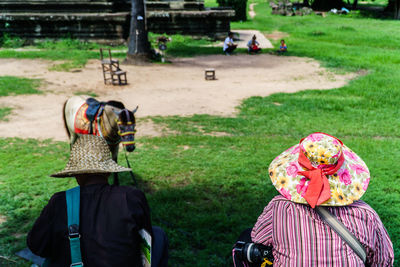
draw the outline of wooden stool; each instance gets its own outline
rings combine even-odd
[[[205,69],[205,80],[214,80],[216,79],[215,74],[215,69],[213,68],[208,68],[210,69]]]

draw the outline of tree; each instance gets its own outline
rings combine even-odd
[[[393,0],[394,4],[394,19],[400,19],[400,0]]]
[[[217,2],[220,7],[225,6],[227,6],[232,7],[235,11],[235,16],[233,19],[233,21],[246,21],[247,19],[247,0],[217,0]]]
[[[311,5],[311,8],[314,10],[330,10],[334,8],[339,9],[343,7],[344,5],[342,0],[314,0]]]
[[[357,9],[358,1],[359,0],[354,0],[353,2],[352,9],[355,10]]]
[[[394,16],[393,15],[394,19],[400,19],[400,0],[389,0],[387,7],[385,8],[385,12],[393,12]]]
[[[143,0],[131,0],[131,12],[130,31],[128,41],[128,50],[127,57],[124,63],[139,65],[137,64],[142,64],[148,61],[150,56],[150,44],[148,40],[148,34],[146,25],[145,8]]]

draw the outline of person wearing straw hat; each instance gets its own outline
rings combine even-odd
[[[140,250],[140,245],[142,241],[141,231],[148,233],[152,241],[151,260],[151,266],[167,266],[168,256],[166,235],[159,227],[152,227],[150,219],[150,210],[145,196],[143,192],[133,187],[109,185],[108,178],[111,173],[130,171],[130,169],[120,166],[111,159],[111,153],[106,142],[103,138],[92,135],[80,135],[72,147],[70,157],[65,169],[50,176],[59,178],[68,177],[75,177],[80,187],[80,203],[78,207],[79,213],[79,232],[81,259],[84,266],[142,266],[142,260]],[[37,219],[27,237],[27,243],[32,252],[50,260],[50,266],[70,266],[72,259],[72,245],[70,246],[71,235],[69,231],[71,226],[69,222],[70,216],[67,210],[66,191],[54,194]]]
[[[299,144],[292,146],[274,159],[269,166],[269,176],[273,185],[280,194],[272,199],[259,217],[254,227],[242,233],[240,239],[245,241],[272,247],[272,252],[275,266],[393,266],[394,256],[392,243],[386,230],[377,213],[367,204],[360,199],[367,189],[370,181],[370,173],[365,163],[360,157],[337,138],[324,133],[314,133],[301,140]],[[330,219],[326,219],[323,211],[329,212],[334,220],[345,226],[337,227]],[[353,239],[342,232],[349,232]],[[346,238],[354,243],[346,241]],[[361,244],[358,249],[357,243]]]

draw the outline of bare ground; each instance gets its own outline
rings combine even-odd
[[[102,75],[101,66],[98,60],[89,61],[85,68],[76,72],[57,72],[48,70],[55,62],[43,60],[0,59],[0,74],[43,79],[43,95],[27,95],[0,97],[0,107],[12,107],[13,110],[7,121],[0,122],[0,136],[44,139],[67,140],[62,120],[62,105],[67,98],[79,92],[91,92],[97,94],[99,100],[119,100],[132,109],[138,104],[138,136],[158,136],[163,132],[160,126],[153,124],[151,120],[144,118],[150,116],[167,116],[171,115],[188,116],[195,114],[208,114],[222,116],[235,116],[237,107],[243,99],[253,96],[266,96],[278,92],[293,92],[309,89],[330,89],[344,86],[356,74],[337,75],[321,67],[318,62],[313,59],[262,54],[253,56],[247,55],[224,56],[219,55],[172,59],[172,64],[140,66],[128,66],[122,65],[122,69],[127,71],[129,85],[125,86],[104,85]],[[204,78],[204,68],[216,68],[216,80],[207,82]]]

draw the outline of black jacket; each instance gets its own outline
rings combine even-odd
[[[80,208],[80,226],[82,258],[84,265],[89,267],[132,266],[141,266],[139,247],[140,238],[138,231],[144,228],[152,235],[149,207],[144,193],[134,188],[121,186],[113,186],[106,184],[96,184],[81,187]],[[71,264],[69,240],[67,230],[67,219],[65,191],[53,195],[48,204],[42,211],[28,235],[27,243],[32,252],[42,257],[51,259],[51,266],[67,266]]]

